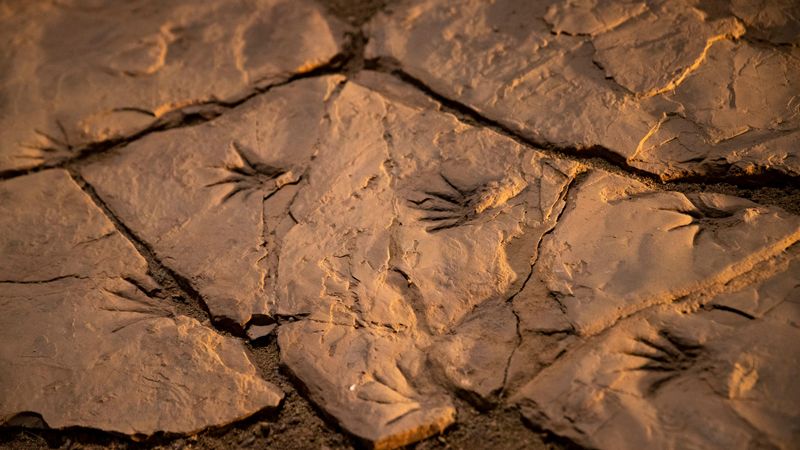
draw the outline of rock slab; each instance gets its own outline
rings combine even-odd
[[[442,95],[463,104],[537,142],[581,151],[601,147],[628,165],[667,179],[708,176],[734,177],[767,174],[800,175],[800,156],[797,145],[800,121],[796,106],[800,93],[798,46],[800,8],[797,3],[772,0],[757,2],[628,1],[528,2],[523,0],[469,1],[407,0],[390,6],[369,23],[367,57],[398,67]]]
[[[1,182],[0,247],[0,418],[0,423],[16,423],[20,418],[34,414],[51,428],[84,427],[142,437],[160,433],[194,433],[206,428],[225,425],[267,408],[277,408],[284,394],[260,377],[239,341],[221,335],[196,320],[178,315],[166,300],[153,297],[157,287],[147,274],[147,263],[64,170],[52,170]]]

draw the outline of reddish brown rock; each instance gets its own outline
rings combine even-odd
[[[759,39],[763,39],[775,44],[791,44],[796,46],[800,41],[800,35],[798,31],[800,27],[800,4],[791,0],[734,0],[730,2],[721,2],[723,7],[727,7],[731,13],[744,22],[755,37]]]
[[[247,330],[247,337],[253,342],[261,340],[271,335],[275,332],[277,328],[277,324],[270,324],[268,325],[254,325],[250,326]]]
[[[303,383],[312,399],[324,407],[325,411],[335,417],[344,428],[356,436],[367,441],[375,449],[397,448],[441,432],[455,420],[455,410],[444,391],[430,383],[425,371],[425,354],[416,346],[413,338],[392,331],[305,320],[280,327],[279,340],[282,360]]]
[[[215,318],[241,328],[255,315],[269,315],[273,310],[275,284],[273,280],[277,273],[276,247],[287,228],[295,224],[287,213],[287,206],[297,194],[299,186],[307,182],[309,166],[318,146],[318,129],[324,112],[324,102],[341,78],[330,77],[297,82],[259,97],[214,121],[200,126],[151,135],[128,146],[125,151],[83,169],[82,174],[117,215],[139,236],[151,245],[157,256],[168,266],[186,278],[200,293]]]
[[[792,386],[799,366],[797,282],[800,273],[795,250],[794,261],[782,267],[783,272],[738,291],[726,292],[706,300],[707,311],[693,312],[692,306],[655,308],[622,321],[607,332],[582,342],[575,350],[542,371],[540,375],[520,390],[512,400],[520,404],[524,415],[534,422],[587,446],[602,448],[652,448],[703,447],[747,448],[760,447],[792,448],[800,434],[797,390]],[[771,305],[771,312],[754,316],[746,312],[760,309],[765,301]]]
[[[767,46],[738,38],[766,34],[780,43],[796,23],[795,7],[774,0],[758,5],[691,4],[681,1],[613,2],[609,1],[532,3],[517,0],[456,2],[407,0],[376,16],[370,24],[367,56],[392,63],[444,96],[464,104],[535,141],[581,150],[602,146],[632,166],[668,179],[697,176],[749,176],[777,171],[790,176],[800,175],[800,160],[795,144],[800,126],[795,104],[800,92],[797,78],[790,75],[799,71],[796,46]]]
[[[205,125],[150,136],[83,170],[85,177],[132,231],[151,244],[157,255],[196,287],[216,317],[233,323],[296,320],[278,327],[281,359],[309,391],[312,398],[346,430],[378,447],[405,445],[442,430],[455,419],[450,396],[461,395],[480,407],[494,406],[579,347],[585,336],[596,335],[629,315],[690,295],[709,295],[759,264],[770,262],[800,238],[798,218],[736,198],[711,194],[688,195],[657,190],[642,183],[532,151],[490,130],[465,125],[410,89],[375,72],[343,84],[339,76],[302,81],[278,88]],[[392,381],[359,390],[365,373],[377,379],[391,372]],[[130,187],[119,186],[117,179],[130,179]]]
[[[800,239],[800,219],[778,209],[765,207],[734,197],[703,193],[687,195],[675,192],[652,191],[639,183],[608,174],[594,173],[580,183],[570,206],[566,209],[554,231],[543,241],[536,274],[544,281],[550,296],[557,300],[575,331],[581,335],[594,334],[614,324],[617,320],[653,304],[667,304],[695,292],[714,289],[747,272],[761,262],[776,257]]]
[[[576,165],[534,154],[496,133],[461,125],[454,117],[431,110],[426,102],[399,103],[351,82],[337,90],[340,78],[333,77],[294,83],[276,90],[209,124],[151,136],[127,147],[125,152],[84,169],[84,176],[122,221],[152,246],[157,255],[196,286],[215,316],[243,325],[256,316],[288,317],[343,327],[342,333],[391,332],[421,350],[436,344],[437,337],[457,328],[481,303],[503,301],[510,291],[518,289],[531,267],[531,248],[550,226]],[[444,390],[437,388],[441,402],[419,404],[420,411],[393,426],[389,416],[382,416],[321,389],[315,399],[348,430],[372,442],[411,442],[451,424],[454,415]],[[299,330],[291,335],[304,345],[282,346],[283,360],[307,386],[334,386],[351,368],[333,372],[314,368],[324,360],[305,353],[314,347]],[[498,380],[481,381],[480,395],[497,395]],[[425,373],[408,382],[437,386]],[[393,357],[368,360],[367,367],[381,367]],[[275,177],[259,171],[267,167],[281,168]],[[244,130],[232,142],[230,129]],[[406,128],[407,123],[426,124],[416,129]],[[118,179],[130,180],[128,187],[117,184]],[[479,358],[463,364],[479,365]],[[297,130],[316,130],[297,135]]]
[[[158,433],[193,433],[205,428],[226,425],[263,409],[277,407],[283,396],[279,389],[260,378],[239,342],[222,336],[197,321],[177,314],[166,300],[150,297],[157,287],[147,274],[147,263],[64,170],[50,170],[0,183],[0,389],[0,424],[15,422],[20,415],[36,414],[52,428],[85,427],[140,436]]]
[[[792,74],[800,70],[799,52],[794,49],[771,48],[744,41],[735,42],[723,40],[708,48],[705,62],[698,66],[678,87],[662,96],[677,110],[666,109],[658,122],[637,144],[635,152],[627,156],[629,163],[651,170],[657,170],[658,160],[667,155],[670,159],[664,162],[670,169],[664,169],[677,176],[713,171],[715,166],[732,166],[735,174],[757,174],[766,169],[797,175],[800,162],[795,144],[800,138],[797,99],[800,94],[800,80]],[[699,164],[700,170],[691,168]]]
[[[681,2],[665,2],[651,1],[638,4],[637,14],[616,18],[619,25],[592,37],[591,42],[595,49],[593,60],[603,68],[607,76],[638,97],[650,97],[674,90],[689,76],[706,62],[706,53],[716,42],[740,37],[746,30],[733,16],[718,19],[710,17],[701,10],[689,7]],[[615,7],[612,2],[597,4],[591,11],[600,14]],[[569,17],[571,11],[567,10],[563,13]]]
[[[5,422],[20,413],[37,413],[51,428],[86,427],[137,436],[148,436],[158,432],[192,434],[209,427],[225,425],[245,418],[263,409],[277,407],[283,396],[279,389],[262,379],[248,358],[240,342],[221,335],[193,319],[177,315],[163,300],[153,300],[120,278],[95,280],[62,280],[41,284],[0,283],[0,362],[0,422]]]
[[[79,0],[47,2],[4,4],[0,10],[0,39],[5,50],[0,66],[0,124],[6,131],[0,141],[0,170],[30,167],[67,158],[93,142],[131,135],[156,123],[168,122],[171,114],[190,106],[235,101],[264,86],[313,69],[329,61],[338,53],[343,37],[344,26],[326,17],[321,8],[308,1],[261,0],[254,2],[231,0],[203,4],[187,1],[172,2],[102,3]]]
[[[128,278],[151,289],[157,285],[146,275],[147,264],[134,248],[82,191],[64,170],[50,170],[33,175],[0,182],[0,277],[0,281],[24,283],[43,283],[64,278],[81,279],[96,277],[119,277]]]
[[[0,37],[8,49],[0,64],[0,176],[0,425],[41,420],[53,428],[87,427],[139,437],[160,433],[188,434],[237,421],[281,402],[282,392],[259,377],[241,342],[175,312],[147,270],[164,266],[205,303],[215,324],[255,342],[276,334],[282,362],[315,404],[346,431],[374,448],[399,448],[441,432],[457,421],[455,396],[480,409],[518,406],[530,423],[591,448],[791,447],[800,436],[794,375],[798,368],[798,216],[720,193],[682,192],[563,156],[588,149],[663,178],[800,174],[796,143],[800,127],[796,6],[781,0],[717,2],[651,0],[542,2],[405,0],[390,5],[366,26],[368,68],[357,73],[359,36],[354,37],[342,75],[308,75],[340,52],[344,27],[313,2],[280,0],[116,4],[66,0],[53,3],[0,5]],[[442,105],[420,83],[502,125],[481,126]],[[526,139],[563,147],[564,154],[525,146]],[[115,225],[147,251],[148,263]],[[382,73],[395,66],[417,80]],[[202,125],[181,120],[190,113],[203,118]]]

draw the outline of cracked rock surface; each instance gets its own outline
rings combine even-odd
[[[33,413],[51,428],[86,427],[146,437],[157,432],[192,433],[208,427],[224,425],[280,403],[283,393],[259,377],[240,344],[191,318],[180,315],[162,299],[151,297],[156,284],[147,274],[146,261],[62,169],[0,182],[0,196],[3,200],[1,248],[4,256],[0,271],[0,361],[0,421],[13,422]]]
[[[276,249],[282,236],[293,223],[284,206],[297,195],[318,145],[317,130],[324,113],[325,101],[341,78],[333,77],[302,80],[258,97],[216,120],[199,126],[151,135],[128,146],[129,150],[82,168],[81,173],[124,223],[138,236],[150,245],[158,257],[187,279],[203,297],[213,317],[242,329],[254,315],[267,316],[275,310]],[[309,130],[298,137],[294,130]]]
[[[521,403],[523,413],[531,419],[572,438],[578,443],[597,448],[632,448],[637,446],[713,448],[793,447],[800,433],[797,423],[798,390],[790,386],[800,366],[800,352],[797,348],[798,330],[798,262],[795,258],[791,263],[767,271],[779,270],[777,274],[738,290],[733,289],[706,299],[708,308],[697,310],[687,303],[681,308],[657,308],[622,321],[608,332],[584,341],[571,353],[543,371],[537,378],[521,388],[512,400]]]
[[[533,4],[516,0],[480,1],[411,0],[399,2],[375,17],[368,27],[371,35],[366,57],[401,66],[403,71],[447,98],[455,99],[539,144],[587,151],[600,146],[632,167],[669,179],[705,176],[735,175],[742,176],[776,172],[795,176],[800,173],[800,158],[798,151],[800,80],[792,75],[800,70],[798,47],[800,9],[795,2],[766,1],[725,3],[680,1],[546,1]]]
[[[324,445],[339,448],[433,448],[546,445],[527,425],[569,444],[591,448],[793,448],[800,439],[800,399],[795,379],[800,366],[800,202],[798,6],[791,2],[596,1],[438,1],[358,2],[360,15],[341,14],[339,1],[148,2],[71,1],[0,5],[8,49],[0,61],[0,122],[8,131],[0,142],[0,429],[49,427],[50,439],[80,430],[127,445],[223,447]],[[475,431],[501,415],[514,419],[500,425],[501,441],[456,439],[457,433]],[[287,436],[304,426],[337,438],[311,443]]]
[[[6,2],[0,9],[0,39],[7,50],[0,65],[0,125],[6,130],[0,140],[0,171],[57,162],[86,150],[92,143],[117,139],[179,119],[182,114],[192,113],[239,101],[259,88],[314,69],[328,62],[339,52],[344,25],[326,18],[322,8],[305,0],[270,0],[248,1],[230,0],[200,4],[190,1],[99,2],[80,0],[66,0],[55,2]],[[127,24],[119,26],[123,16]]]

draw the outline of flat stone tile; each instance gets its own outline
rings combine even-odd
[[[312,400],[352,434],[381,449],[403,446],[441,431],[456,420],[452,397],[457,395],[482,408],[491,408],[520,393],[588,341],[611,332],[623,323],[690,296],[710,297],[765,264],[772,264],[800,239],[800,219],[781,210],[727,195],[671,192],[526,147],[489,129],[464,124],[406,86],[373,71],[348,82],[337,76],[299,81],[277,88],[204,125],[151,135],[81,170],[98,194],[131,230],[150,244],[159,258],[189,281],[204,298],[218,323],[257,331],[260,323],[276,323],[282,362],[306,388]]]
[[[768,297],[775,313],[755,318],[746,316],[741,310],[713,308],[680,310],[670,307],[658,308],[622,321],[606,332],[586,340],[574,350],[545,369],[511,399],[520,405],[526,417],[582,445],[601,448],[664,448],[707,447],[744,448],[761,447],[791,448],[798,436],[797,415],[798,393],[794,386],[800,355],[797,345],[798,327],[797,279],[800,275],[800,267],[796,259],[781,272],[738,291],[726,292],[710,299],[715,306],[737,303],[745,310],[758,307],[759,297]]]
[[[0,11],[0,36],[4,49],[0,67],[0,125],[5,130],[0,141],[0,170],[26,168],[67,159],[91,143],[132,135],[156,123],[168,121],[170,114],[184,108],[206,103],[235,101],[262,87],[325,64],[340,51],[345,26],[326,15],[322,9],[311,1],[261,0],[255,2],[234,0],[201,3],[190,1],[101,2],[71,0],[56,2],[20,2],[4,5]]]
[[[209,427],[223,426],[279,404],[284,393],[260,377],[240,342],[222,335],[191,318],[178,315],[165,299],[154,298],[158,287],[147,273],[147,263],[65,171],[57,169],[0,182],[0,289],[0,423],[14,423],[22,417],[37,416],[43,425],[55,428],[84,427],[141,437],[159,433],[193,433]]]
[[[778,1],[724,4],[662,1],[526,2],[517,0],[452,2],[417,0],[391,5],[370,22],[367,57],[387,60],[449,99],[455,100],[537,142],[585,151],[601,146],[631,166],[667,179],[707,176],[751,176],[768,173],[800,175],[800,160],[796,146],[800,124],[795,104],[800,92],[800,83],[791,75],[799,70],[796,46],[759,44],[757,39],[774,39],[775,44],[797,41],[788,30],[796,30],[797,6]]]
[[[287,212],[287,206],[297,194],[300,185],[307,182],[309,166],[318,151],[318,128],[323,120],[325,98],[329,96],[341,78],[334,76],[318,79],[304,80],[274,90],[209,123],[194,127],[153,134],[126,147],[123,151],[85,167],[81,173],[120,219],[151,246],[156,255],[169,267],[187,279],[202,296],[215,319],[241,330],[254,315],[270,315],[274,309],[277,254],[281,237],[293,223]]]

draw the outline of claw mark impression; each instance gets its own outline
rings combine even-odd
[[[512,198],[516,197],[527,185],[523,180],[515,177],[491,182],[473,189],[467,189],[460,187],[442,173],[440,176],[448,188],[442,191],[423,191],[424,197],[419,200],[408,199],[411,207],[427,213],[418,220],[434,224],[425,229],[429,232],[434,232],[466,224],[473,220],[485,211],[502,205]]]
[[[693,239],[693,242],[696,246],[699,236],[710,228],[716,227],[720,220],[732,217],[735,213],[728,211],[719,209],[709,205],[697,196],[687,196],[687,199],[692,203],[693,209],[680,210],[676,212],[689,216],[692,220],[688,223],[674,227],[669,230],[670,231],[681,229],[688,227],[697,226]]]
[[[232,189],[223,197],[222,204],[242,192],[246,198],[255,192],[264,192],[264,199],[271,197],[282,187],[286,185],[297,184],[301,177],[295,175],[292,171],[283,169],[264,163],[253,161],[237,142],[233,142],[232,147],[240,160],[240,164],[235,166],[230,165],[222,168],[230,174],[221,180],[205,185],[209,187],[224,185],[232,185]]]
[[[703,347],[696,343],[676,336],[664,329],[659,332],[660,339],[656,341],[641,337],[635,339],[646,350],[637,350],[625,353],[632,356],[645,359],[646,363],[629,370],[636,370],[652,372],[662,374],[649,385],[648,394],[654,394],[667,382],[675,378],[693,367],[702,353]]]
[[[23,144],[23,147],[39,151],[43,154],[32,158],[36,159],[56,159],[60,157],[67,156],[72,153],[76,148],[70,141],[69,137],[65,128],[61,121],[55,120],[61,137],[57,137],[51,134],[46,133],[38,129],[33,130],[39,137],[40,143],[36,144]]]

